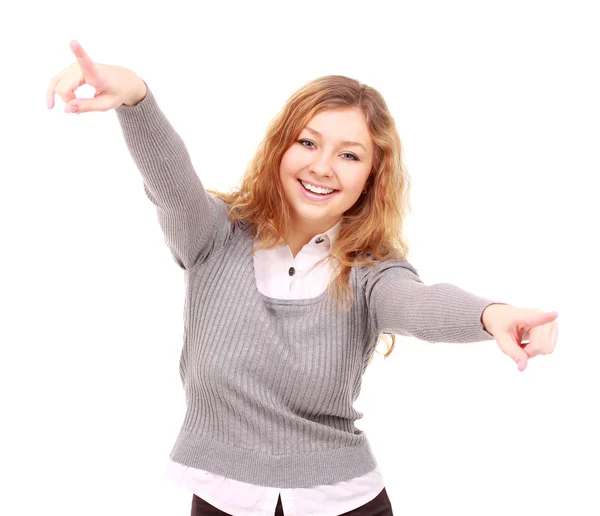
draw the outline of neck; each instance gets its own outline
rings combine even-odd
[[[300,224],[294,224],[293,228],[286,232],[283,238],[290,249],[294,258],[305,245],[310,242],[312,238],[318,234],[323,233],[335,225],[337,221],[334,222],[309,224],[304,223]]]

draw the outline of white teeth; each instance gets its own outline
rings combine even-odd
[[[334,191],[334,189],[327,189],[310,185],[310,184],[303,181],[301,181],[302,184],[306,189],[315,193],[322,194],[328,194]]]

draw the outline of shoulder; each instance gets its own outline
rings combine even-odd
[[[361,284],[366,291],[382,279],[401,277],[414,279],[419,277],[418,271],[408,260],[402,259],[389,258],[384,260],[374,260],[372,255],[368,254],[364,257],[372,262],[370,263],[357,266],[357,275]]]
[[[209,196],[212,201],[211,206],[213,213],[215,224],[215,232],[218,247],[221,247],[234,237],[244,235],[250,231],[250,224],[244,221],[236,219],[232,219],[230,215],[230,205],[218,196],[209,193]]]

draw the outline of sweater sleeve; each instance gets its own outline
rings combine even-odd
[[[229,226],[225,204],[207,193],[195,171],[185,144],[169,122],[157,103],[152,91],[147,85],[147,95],[135,106],[122,105],[115,110],[130,153],[142,176],[144,193],[156,207],[159,222],[167,245],[173,258],[182,269],[187,270],[206,259],[218,243],[226,238]]]
[[[494,339],[484,328],[481,319],[484,309],[491,304],[506,304],[477,296],[451,284],[445,283],[426,285],[422,282],[415,268],[408,261],[398,260],[391,260],[377,263],[373,269],[367,267],[363,282],[371,319],[377,334],[383,332],[415,337],[426,342],[468,343]]]

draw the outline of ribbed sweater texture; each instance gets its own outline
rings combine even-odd
[[[403,259],[378,262],[375,267],[353,267],[349,278],[355,301],[346,313],[327,292],[309,299],[277,299],[262,294],[256,287],[252,251],[254,238],[249,224],[229,220],[227,204],[206,192],[183,142],[160,109],[149,87],[145,98],[134,106],[121,106],[115,110],[131,155],[142,176],[144,193],[155,207],[164,238],[175,262],[184,272],[185,286],[183,343],[179,369],[186,400],[186,413],[170,457],[177,462],[250,483],[274,487],[289,488],[328,484],[354,478],[373,470],[377,464],[365,433],[354,425],[364,415],[352,407],[361,390],[361,380],[382,331],[411,337],[428,342],[469,343],[494,339],[482,326],[481,314],[488,305],[499,302],[483,298],[448,283],[425,285],[412,265]]]

